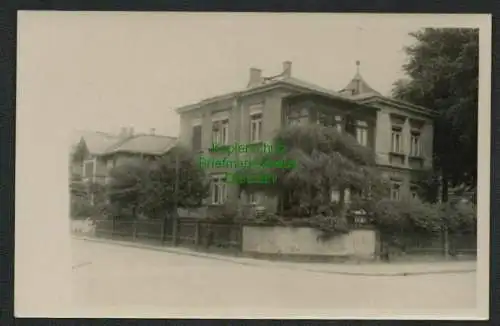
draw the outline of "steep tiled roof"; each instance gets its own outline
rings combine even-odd
[[[177,138],[173,137],[156,135],[138,134],[140,135],[135,135],[117,143],[110,147],[105,151],[105,154],[117,153],[120,152],[135,153],[139,153],[155,155],[159,155],[164,153],[171,149],[176,144]]]
[[[71,143],[70,156],[77,148],[82,139],[91,155],[105,155],[119,152],[138,153],[157,155],[163,154],[175,145],[177,139],[174,137],[165,136],[161,135],[141,134],[126,137],[126,138],[97,131],[79,131],[74,133]]]

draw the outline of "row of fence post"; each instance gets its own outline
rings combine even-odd
[[[167,233],[167,219],[163,219],[161,222],[160,240],[161,244],[165,243],[168,236],[170,238],[170,242],[172,246],[177,246],[180,240],[179,233],[179,228],[180,224],[178,219],[172,219],[172,226],[171,233],[169,236]],[[194,230],[193,239],[194,244],[197,248],[202,244],[201,234],[201,227],[203,223],[199,221],[194,221],[189,223],[195,226]],[[132,241],[136,241],[139,238],[138,225],[142,222],[135,220],[131,222],[132,226]],[[117,227],[118,222],[114,219],[112,219],[111,238],[118,234]],[[205,235],[209,238],[211,233],[210,228],[210,224],[208,224],[208,229]],[[243,227],[239,226],[239,233],[240,241],[241,243],[242,232],[242,228]],[[210,239],[207,238],[208,244],[206,245],[210,245]],[[233,230],[229,229],[230,234]]]

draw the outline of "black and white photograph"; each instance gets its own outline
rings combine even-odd
[[[20,11],[18,17],[16,215],[16,315],[25,316],[177,318],[440,319],[480,319],[488,316],[489,262],[491,15],[243,13],[92,12]],[[49,272],[46,282],[34,282],[30,274]],[[41,287],[42,297],[31,295],[34,286]]]

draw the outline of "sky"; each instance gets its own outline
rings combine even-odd
[[[91,12],[25,12],[20,15],[18,33],[18,97],[29,98],[29,102],[17,101],[32,109],[60,112],[52,118],[54,125],[73,130],[78,129],[118,132],[121,127],[134,127],[136,132],[147,132],[154,127],[157,134],[178,136],[179,118],[173,109],[213,96],[245,88],[251,67],[262,68],[264,76],[281,73],[283,60],[292,60],[292,76],[336,90],[343,89],[355,73],[355,61],[360,59],[362,75],[373,88],[384,94],[389,94],[394,81],[404,76],[401,67],[407,59],[402,48],[414,42],[408,33],[430,25],[415,15],[303,14],[169,13]]]

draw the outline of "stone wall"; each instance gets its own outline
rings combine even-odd
[[[376,231],[369,229],[365,229],[353,230],[346,234],[342,235],[338,235],[326,240],[320,238],[321,232],[315,229],[307,227],[260,226],[243,226],[243,242],[242,246],[243,252],[269,255],[326,256],[352,258],[367,259],[375,259],[376,255]]]

